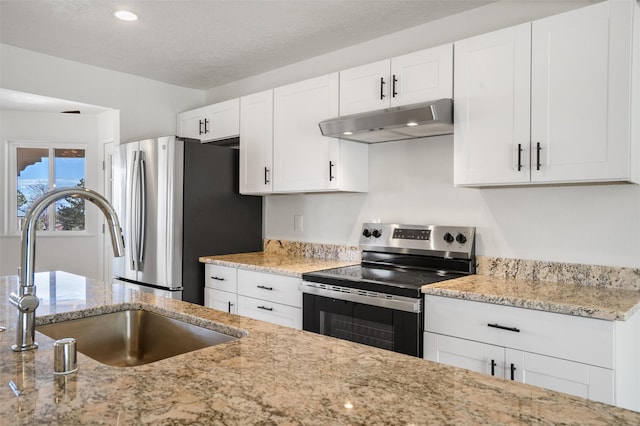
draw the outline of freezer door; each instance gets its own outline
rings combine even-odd
[[[138,237],[138,244],[134,246],[138,256],[138,282],[174,289],[182,288],[182,200],[184,151],[182,142],[173,136],[139,141],[138,156],[141,186],[139,205],[141,221],[137,225],[137,232],[133,233]]]
[[[114,258],[113,269],[113,275],[119,277],[137,281],[138,275],[135,265],[134,240],[133,232],[134,225],[133,204],[132,199],[134,196],[134,182],[136,178],[134,174],[138,149],[138,142],[119,145],[115,147],[113,163],[114,171],[113,177],[112,200],[113,205],[117,213],[123,232],[125,251],[125,256]]]

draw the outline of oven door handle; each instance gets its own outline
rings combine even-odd
[[[319,287],[310,282],[304,282],[299,285],[299,290],[304,293],[358,303],[396,310],[413,313],[421,313],[421,299],[417,299],[399,296],[392,296],[392,298],[370,296],[360,293],[359,290],[335,286],[332,288],[338,288],[341,290],[335,290]]]

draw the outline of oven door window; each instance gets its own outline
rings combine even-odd
[[[330,336],[376,347],[416,356],[421,356],[421,348],[420,315],[369,305],[308,294],[303,294],[303,329]]]
[[[326,335],[389,350],[394,350],[394,334],[392,316],[391,312],[387,309],[351,303],[352,307],[350,314],[346,315],[339,313],[323,310],[319,311],[320,334]]]

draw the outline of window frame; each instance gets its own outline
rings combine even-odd
[[[26,148],[47,149],[49,152],[49,168],[48,172],[49,190],[56,189],[55,182],[55,149],[76,149],[83,150],[85,154],[84,177],[86,186],[87,174],[87,144],[62,142],[44,142],[16,140],[8,140],[7,173],[7,209],[4,214],[7,214],[7,235],[21,236],[22,231],[18,229],[17,208],[17,152],[18,148]],[[87,214],[85,208],[85,226],[83,230],[76,231],[72,230],[55,230],[55,226],[48,230],[37,230],[38,235],[64,237],[76,236],[80,237],[89,235],[87,228]],[[55,218],[55,202],[46,208],[51,218]]]

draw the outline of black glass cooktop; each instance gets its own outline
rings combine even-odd
[[[335,268],[302,274],[303,281],[307,281],[358,289],[414,298],[421,297],[421,287],[428,284],[432,284],[450,279],[458,278],[467,275],[463,273],[433,270],[364,265],[355,265],[351,266]]]

